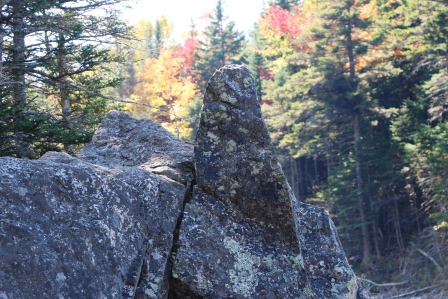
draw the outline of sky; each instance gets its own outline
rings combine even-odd
[[[131,4],[132,8],[123,11],[123,17],[128,20],[132,24],[136,23],[141,20],[155,21],[157,17],[163,14],[173,23],[176,35],[180,37],[182,32],[188,32],[191,20],[213,10],[216,4],[216,0],[140,0]],[[264,0],[224,0],[224,14],[228,16],[230,21],[235,21],[237,29],[247,34],[259,17],[263,7]]]

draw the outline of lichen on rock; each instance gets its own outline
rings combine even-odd
[[[113,111],[108,114],[95,134],[94,140],[75,157],[62,153],[49,152],[40,159],[33,161],[4,157],[0,158],[0,298],[167,298],[169,289],[169,259],[173,243],[173,234],[182,211],[185,196],[193,177],[193,147],[179,140],[160,126],[148,120],[134,119],[122,112]]]
[[[208,83],[201,112],[201,120],[195,143],[195,165],[197,185],[194,190],[192,201],[186,205],[180,232],[180,246],[174,265],[174,298],[274,298],[367,298],[349,265],[341,246],[334,226],[328,216],[323,210],[297,202],[283,174],[261,113],[252,76],[246,66],[230,65],[217,70]]]

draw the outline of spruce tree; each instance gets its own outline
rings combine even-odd
[[[38,156],[49,149],[55,150],[60,149],[60,144],[65,144],[65,149],[69,150],[69,144],[76,144],[88,142],[94,127],[110,106],[102,93],[107,88],[117,84],[118,80],[106,66],[115,59],[103,45],[127,31],[127,26],[119,20],[116,14],[110,11],[102,16],[96,16],[95,9],[108,8],[125,0],[79,2],[72,0],[59,1],[53,0],[20,1],[4,1],[2,9],[0,30],[2,71],[9,79],[1,88],[2,98],[0,103],[2,108],[15,112],[2,114],[0,122],[8,124],[2,129],[9,138],[2,139],[0,155]]]
[[[235,23],[232,21],[228,22],[228,17],[224,15],[223,8],[223,4],[222,0],[217,0],[216,6],[210,19],[210,23],[205,29],[203,38],[199,41],[201,45],[197,48],[196,55],[197,59],[195,65],[196,73],[200,81],[199,83],[205,88],[205,84],[210,78],[216,70],[228,64],[239,63],[243,62],[242,51],[244,41],[244,37],[239,31],[235,29]]]
[[[258,26],[255,26],[253,30],[250,34],[252,39],[252,41],[247,51],[248,53],[247,55],[248,65],[254,77],[256,90],[257,90],[257,94],[259,101],[262,101],[263,97],[262,79],[264,74],[264,70],[266,66],[265,64],[265,60],[261,52],[263,45],[263,41],[261,35],[260,35]]]

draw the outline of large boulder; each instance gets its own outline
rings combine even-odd
[[[347,261],[334,226],[327,213],[322,209],[297,202],[285,178],[275,155],[259,106],[253,79],[247,67],[231,65],[216,71],[207,85],[195,147],[195,163],[197,184],[194,188],[192,200],[186,205],[180,231],[179,246],[174,264],[172,290],[173,298],[368,298],[355,276]]]
[[[106,116],[91,143],[74,158],[62,153],[48,153],[36,161],[21,160],[13,158],[0,158],[0,299],[58,298],[167,298],[171,273],[170,256],[177,223],[181,215],[185,199],[189,193],[193,175],[193,147],[179,140],[160,126],[150,121],[134,119],[121,112],[111,112]]]

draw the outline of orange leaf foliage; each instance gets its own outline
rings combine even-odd
[[[378,16],[377,5],[376,1],[372,1],[370,2],[362,5],[359,10],[359,18],[362,19],[368,19],[373,18]]]
[[[354,68],[356,72],[360,72],[361,71],[366,67],[369,65],[369,61],[366,60],[361,57],[359,57],[355,59],[355,66]],[[344,69],[349,69],[350,65],[350,63],[348,62],[344,65]]]
[[[133,116],[140,117],[149,117],[161,124],[176,135],[180,137],[188,135],[190,130],[185,119],[188,113],[188,107],[191,102],[197,93],[197,87],[192,81],[191,76],[185,74],[186,60],[184,57],[175,57],[174,52],[166,49],[161,51],[159,58],[153,58],[147,59],[140,75],[141,84],[137,87],[133,99],[139,102],[151,105],[156,108],[134,105],[128,105],[128,108]]]

